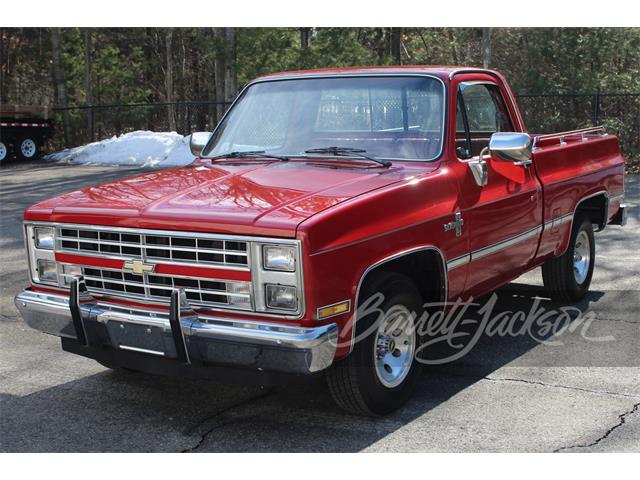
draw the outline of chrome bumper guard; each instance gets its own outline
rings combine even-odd
[[[170,358],[184,364],[197,363],[249,368],[254,370],[304,374],[320,371],[330,366],[334,359],[337,342],[337,325],[333,324],[314,327],[296,327],[267,322],[234,320],[200,316],[190,309],[184,293],[177,290],[172,292],[170,313],[133,309],[96,301],[87,291],[82,278],[74,278],[71,283],[70,296],[36,292],[27,289],[16,296],[15,303],[26,323],[32,328],[52,335],[74,339],[81,345],[91,347],[108,347]]]

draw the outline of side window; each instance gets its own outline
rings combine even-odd
[[[511,121],[498,87],[492,84],[474,83],[462,83],[459,90],[456,121],[456,148],[460,158],[470,158],[479,154],[482,149],[488,146],[491,135],[496,132],[513,131]]]

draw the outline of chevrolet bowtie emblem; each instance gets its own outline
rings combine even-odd
[[[149,273],[154,271],[155,265],[153,264],[147,264],[140,260],[134,260],[130,261],[125,261],[123,268],[124,270],[128,270],[136,274],[140,275],[144,273]]]

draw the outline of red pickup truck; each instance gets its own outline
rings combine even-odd
[[[414,326],[426,304],[443,306],[458,298],[479,297],[541,265],[545,285],[556,299],[572,303],[586,294],[591,281],[595,258],[594,230],[625,223],[623,163],[617,138],[598,127],[550,135],[529,134],[504,76],[485,68],[409,67],[344,69],[278,73],[260,78],[248,84],[213,133],[192,134],[191,147],[196,159],[190,166],[153,172],[72,192],[27,208],[24,218],[31,286],[16,297],[16,305],[31,328],[62,337],[62,349],[94,359],[107,366],[157,373],[263,382],[324,373],[337,404],[353,413],[382,416],[408,401],[423,366],[416,355],[426,338]],[[378,303],[375,313],[358,308],[374,297]]]

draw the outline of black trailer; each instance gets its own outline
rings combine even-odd
[[[50,109],[46,107],[11,105],[0,105],[0,162],[4,161],[12,152],[21,160],[33,159],[38,156],[45,142],[54,135],[54,123],[50,116]]]

